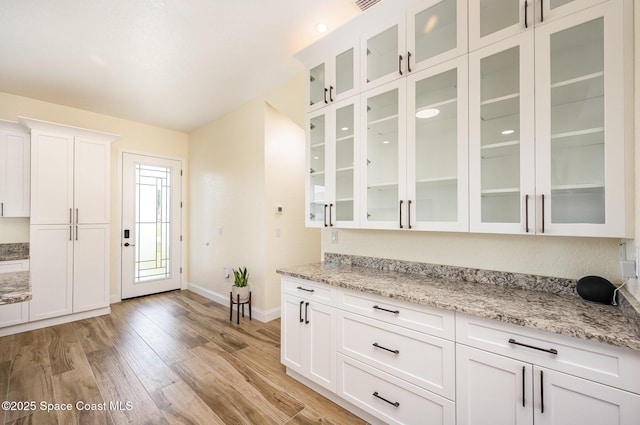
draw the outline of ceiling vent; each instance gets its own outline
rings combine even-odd
[[[381,1],[379,0],[356,0],[355,2],[358,7],[363,11],[364,11],[371,7],[377,3]]]

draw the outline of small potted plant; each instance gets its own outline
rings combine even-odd
[[[234,284],[232,287],[232,293],[234,301],[236,301],[238,294],[240,297],[240,302],[247,300],[249,297],[249,289],[248,284],[249,274],[246,267],[241,267],[237,269],[233,269],[234,279]]]

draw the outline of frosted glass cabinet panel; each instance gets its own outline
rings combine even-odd
[[[405,35],[404,14],[393,23],[382,31],[362,37],[361,53],[362,73],[362,81],[365,88],[369,88],[377,86],[399,78],[404,75],[402,60],[406,60],[405,49]]]
[[[412,229],[459,231],[468,230],[468,108],[466,100],[468,75],[466,58],[463,57],[412,75],[408,80],[408,119],[407,172],[408,224]]]
[[[330,56],[327,60],[310,68],[307,77],[308,104],[307,111],[313,111],[356,94],[358,86],[357,81],[357,58],[355,46],[352,46],[344,49],[340,49],[338,54]]]
[[[407,12],[407,73],[418,71],[467,53],[467,2],[462,0],[431,0],[420,4]]]
[[[355,97],[332,105],[317,112],[308,114],[307,149],[309,172],[307,180],[307,211],[306,224],[310,227],[355,227],[358,219],[357,212],[359,200],[356,194],[359,190],[358,168],[359,125],[359,98]]]
[[[391,229],[404,228],[403,222],[401,223],[405,191],[406,125],[404,120],[406,105],[405,93],[406,85],[403,79],[367,92],[361,100],[363,111],[362,133],[363,193],[364,201],[362,223],[365,228],[387,228]]]
[[[534,205],[535,199],[533,104],[533,35],[530,31],[470,54],[470,209],[470,227],[472,231],[484,231],[506,233],[535,233]]]
[[[623,48],[617,40],[622,39],[622,3],[613,0],[536,29],[536,113],[537,189],[540,198],[542,215],[538,232],[555,234],[624,236],[625,219],[624,170],[625,155],[624,146],[624,129],[625,125],[622,58]]]

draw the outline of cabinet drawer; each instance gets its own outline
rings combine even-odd
[[[402,380],[368,366],[363,363],[345,356],[338,354],[338,395],[357,406],[374,415],[386,423],[393,424],[412,424],[453,425],[455,421],[455,410],[453,402]]]
[[[281,278],[282,291],[286,293],[294,295],[310,300],[326,303],[334,303],[336,298],[336,287],[329,285],[297,278],[290,277],[286,276]]]
[[[0,305],[0,327],[4,327],[28,322],[29,315],[29,302],[22,302],[20,303],[16,303]]]
[[[640,394],[640,382],[637,378],[640,374],[640,353],[622,348],[538,330],[457,313],[456,320],[456,341],[460,343],[574,375],[636,393]],[[554,355],[551,350],[557,351]]]
[[[338,307],[348,311],[421,332],[442,338],[453,340],[455,333],[455,317],[453,312],[421,306],[416,304],[374,295],[338,288]]]
[[[24,271],[29,271],[29,262],[28,258],[23,260],[0,261],[0,273],[6,273]]]
[[[455,350],[453,342],[357,315],[343,312],[338,317],[338,350],[344,354],[433,392],[453,400],[455,396]]]

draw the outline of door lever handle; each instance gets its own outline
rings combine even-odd
[[[135,244],[131,244],[127,242],[123,244],[125,245],[123,246],[127,247],[131,246],[135,246]]]

